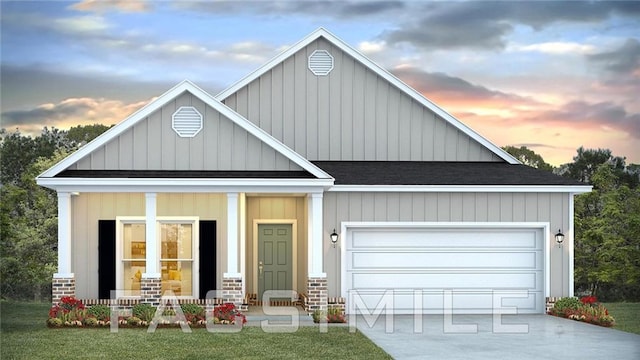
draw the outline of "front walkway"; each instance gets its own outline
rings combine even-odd
[[[496,329],[508,332],[499,333],[494,330],[492,315],[454,315],[445,333],[444,317],[440,315],[423,315],[422,331],[416,331],[416,323],[412,315],[399,315],[394,317],[389,333],[385,332],[386,323],[383,315],[370,327],[362,316],[357,317],[357,328],[384,350],[396,359],[581,359],[602,359],[635,360],[640,359],[640,335],[620,331],[547,315],[503,315],[502,325],[522,325],[520,330],[516,327]],[[477,325],[477,331],[473,331],[474,325]],[[462,329],[468,333],[461,333]]]

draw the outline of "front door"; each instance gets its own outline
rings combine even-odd
[[[292,224],[258,224],[258,231],[258,300],[262,300],[263,293],[267,290],[292,290]]]

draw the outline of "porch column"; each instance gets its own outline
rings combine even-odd
[[[312,193],[307,196],[308,204],[308,274],[307,285],[308,305],[306,310],[310,312],[317,310],[327,310],[327,277],[323,270],[323,208],[323,193]]]
[[[238,256],[239,217],[238,215],[239,203],[239,193],[227,193],[227,271],[223,275],[223,282],[222,286],[223,294],[223,301],[233,303],[239,308],[243,309],[243,279],[239,269]]]
[[[53,274],[52,287],[52,303],[57,304],[63,296],[75,296],[75,280],[74,275],[71,271],[71,231],[72,227],[71,218],[71,192],[57,192],[58,204],[58,272]]]
[[[308,195],[308,263],[308,272],[310,277],[327,277],[323,270],[323,197],[322,193],[313,193]]]
[[[145,249],[146,253],[146,269],[141,279],[141,301],[155,306],[159,305],[162,294],[161,274],[159,270],[157,229],[156,219],[157,209],[157,193],[145,193],[145,229],[146,245]]]

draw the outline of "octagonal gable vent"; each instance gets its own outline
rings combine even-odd
[[[309,57],[308,62],[308,66],[311,71],[316,75],[320,76],[324,76],[328,74],[333,69],[334,65],[334,60],[332,56],[328,51],[324,50],[315,50]]]
[[[181,137],[193,137],[203,128],[203,117],[197,110],[197,109],[191,106],[181,106],[172,116],[172,127],[177,134]]]

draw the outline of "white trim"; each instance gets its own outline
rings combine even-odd
[[[52,178],[72,165],[118,136],[159,109],[167,103],[185,92],[189,92],[230,120],[302,168],[318,178],[325,179],[332,179],[331,176],[257,126],[219,101],[187,79],[180,83],[121,122],[41,174],[37,178]]]
[[[246,236],[247,220],[246,197],[246,193],[240,193],[239,196],[239,217],[240,225],[239,223],[240,240],[240,271],[243,279],[247,279],[246,260]],[[242,281],[242,293],[246,294],[247,281]]]
[[[491,229],[520,228],[531,228],[540,229],[543,235],[544,269],[544,292],[541,305],[544,312],[545,299],[550,296],[551,273],[550,264],[550,222],[372,222],[368,221],[362,222],[351,222],[345,221],[340,224],[341,234],[344,244],[341,248],[341,296],[347,298],[347,278],[345,264],[347,264],[347,250],[346,241],[348,241],[348,233],[349,229],[366,228],[450,228],[474,228]]]
[[[286,50],[281,53],[259,68],[246,76],[228,88],[219,93],[216,98],[222,101],[271,69],[283,61],[308,45],[317,39],[323,37],[337,47],[360,62],[378,75],[386,80],[438,115],[458,129],[478,142],[504,160],[511,164],[520,164],[520,162],[508,153],[485,138],[428,99],[416,90],[406,84],[398,78],[328,31],[323,28],[319,28]]]
[[[239,273],[239,266],[238,261],[239,253],[238,249],[239,229],[239,218],[238,209],[239,211],[238,193],[227,193],[227,237],[226,241],[227,245],[227,274],[235,273]]]
[[[298,241],[297,234],[297,219],[253,219],[253,237],[252,241],[254,270],[252,274],[253,278],[253,287],[252,291],[256,294],[258,294],[258,282],[259,277],[257,265],[258,263],[258,226],[265,224],[281,224],[292,225],[292,286],[294,291],[297,287],[297,275],[298,271],[297,246]]]
[[[75,274],[73,273],[54,273],[53,275],[53,279],[64,279],[75,278]]]
[[[574,198],[575,194],[571,193],[569,196],[569,212],[568,210],[569,218],[568,240],[569,252],[569,278],[568,282],[569,292],[569,298],[574,296],[574,290],[575,285],[574,280],[574,256],[575,248],[574,215]]]
[[[59,191],[74,192],[169,192],[183,193],[200,192],[231,192],[270,193],[298,193],[321,192],[333,185],[333,179],[262,179],[258,178],[244,179],[178,178],[36,178],[39,185]]]
[[[146,252],[146,263],[145,274],[159,274],[158,238],[157,223],[157,193],[145,193],[145,224]]]
[[[58,210],[58,260],[57,273],[62,274],[72,274],[71,267],[72,250],[71,237],[72,231],[71,196],[70,192],[57,192]]]
[[[331,192],[520,192],[569,193],[586,193],[592,191],[592,186],[588,185],[572,185],[570,186],[556,185],[463,185],[335,185],[327,190]]]
[[[122,297],[127,298],[139,297],[139,295],[133,296],[126,294],[127,290],[123,290],[124,286],[124,265],[123,261],[124,237],[124,224],[145,224],[146,220],[146,216],[116,216],[116,252],[115,256],[116,266],[116,293],[118,298]],[[160,278],[162,274],[148,274],[146,270],[147,268],[147,260],[145,256],[145,272],[141,275],[145,278]],[[145,238],[146,236],[146,224],[145,226]],[[146,244],[146,238],[144,243]],[[145,251],[147,246],[145,245]],[[121,294],[125,293],[124,296]]]
[[[308,223],[308,235],[307,239],[308,253],[308,274],[320,274],[324,274],[323,269],[323,255],[324,251],[323,246],[323,240],[324,236],[323,227],[323,193],[312,193],[307,195]]]

